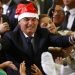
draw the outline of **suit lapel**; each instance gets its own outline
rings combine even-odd
[[[39,47],[39,36],[38,38],[37,36],[33,38],[32,40],[33,50],[35,56],[37,52]]]
[[[15,5],[16,5],[13,0],[12,1],[9,6],[7,10],[7,16],[10,16],[12,12],[16,12],[15,11],[15,8],[16,10]],[[12,10],[13,10],[14,11],[12,11]]]
[[[75,31],[75,17],[71,28],[72,31]]]
[[[28,56],[32,56],[32,50],[30,50],[28,45],[27,42],[27,41],[23,33],[21,31],[20,33],[23,44],[22,48],[23,46],[22,50],[23,49],[22,51],[26,53]]]
[[[42,38],[40,34],[36,34],[34,37],[33,42],[33,50],[35,55],[37,55],[37,53],[42,52],[39,50],[41,50],[44,43],[44,39],[43,36]]]

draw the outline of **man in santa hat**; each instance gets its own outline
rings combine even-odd
[[[75,43],[75,34],[70,36],[59,36],[52,34],[47,30],[43,28],[43,29],[39,27],[41,25],[37,25],[40,23],[38,21],[39,19],[36,6],[32,3],[28,1],[28,2],[18,4],[17,7],[16,11],[16,15],[18,18],[18,24],[16,28],[12,31],[8,32],[4,35],[3,40],[1,42],[1,46],[2,44],[1,52],[2,50],[4,54],[5,53],[4,57],[5,55],[8,61],[9,60],[13,61],[16,66],[20,66],[18,65],[23,61],[25,61],[26,65],[26,71],[27,75],[32,75],[32,72],[34,72],[35,75],[37,72],[37,69],[36,71],[36,72],[35,72],[31,70],[31,65],[35,64],[37,67],[38,65],[38,67],[43,73],[43,75],[45,75],[43,71],[42,71],[41,62],[41,54],[46,51],[47,51],[49,46],[67,47]],[[16,71],[12,71],[10,70],[12,69],[8,69],[11,71],[6,72],[9,74],[7,75],[18,75],[20,74],[16,73]]]

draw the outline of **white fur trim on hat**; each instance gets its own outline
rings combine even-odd
[[[38,14],[34,13],[32,13],[26,12],[21,14],[18,16],[18,20],[19,22],[22,18],[27,17],[34,17],[38,19],[39,19]]]

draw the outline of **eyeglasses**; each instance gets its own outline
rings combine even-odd
[[[64,14],[64,11],[59,10],[56,10],[52,12],[55,13],[62,15]]]

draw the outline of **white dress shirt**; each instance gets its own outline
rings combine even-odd
[[[64,65],[63,70],[61,75],[75,75],[75,70],[74,70],[68,65],[66,66],[65,67]]]
[[[67,27],[70,31],[71,30],[73,23],[75,16],[75,8],[71,9],[70,9],[66,6],[65,5],[64,10],[65,12],[68,11],[70,12],[70,15],[68,19]],[[66,14],[67,13],[65,13],[65,14]]]
[[[71,28],[73,24],[73,22],[75,18],[75,8],[74,8],[70,10],[69,9],[70,15],[68,21],[67,28],[70,29],[71,29]]]
[[[26,38],[29,37],[26,33],[23,32],[23,33]],[[34,37],[34,35],[33,33],[31,37]]]
[[[11,11],[7,11],[8,8],[12,0],[10,0],[7,4],[3,4],[3,12],[4,16],[7,12],[9,13]]]

